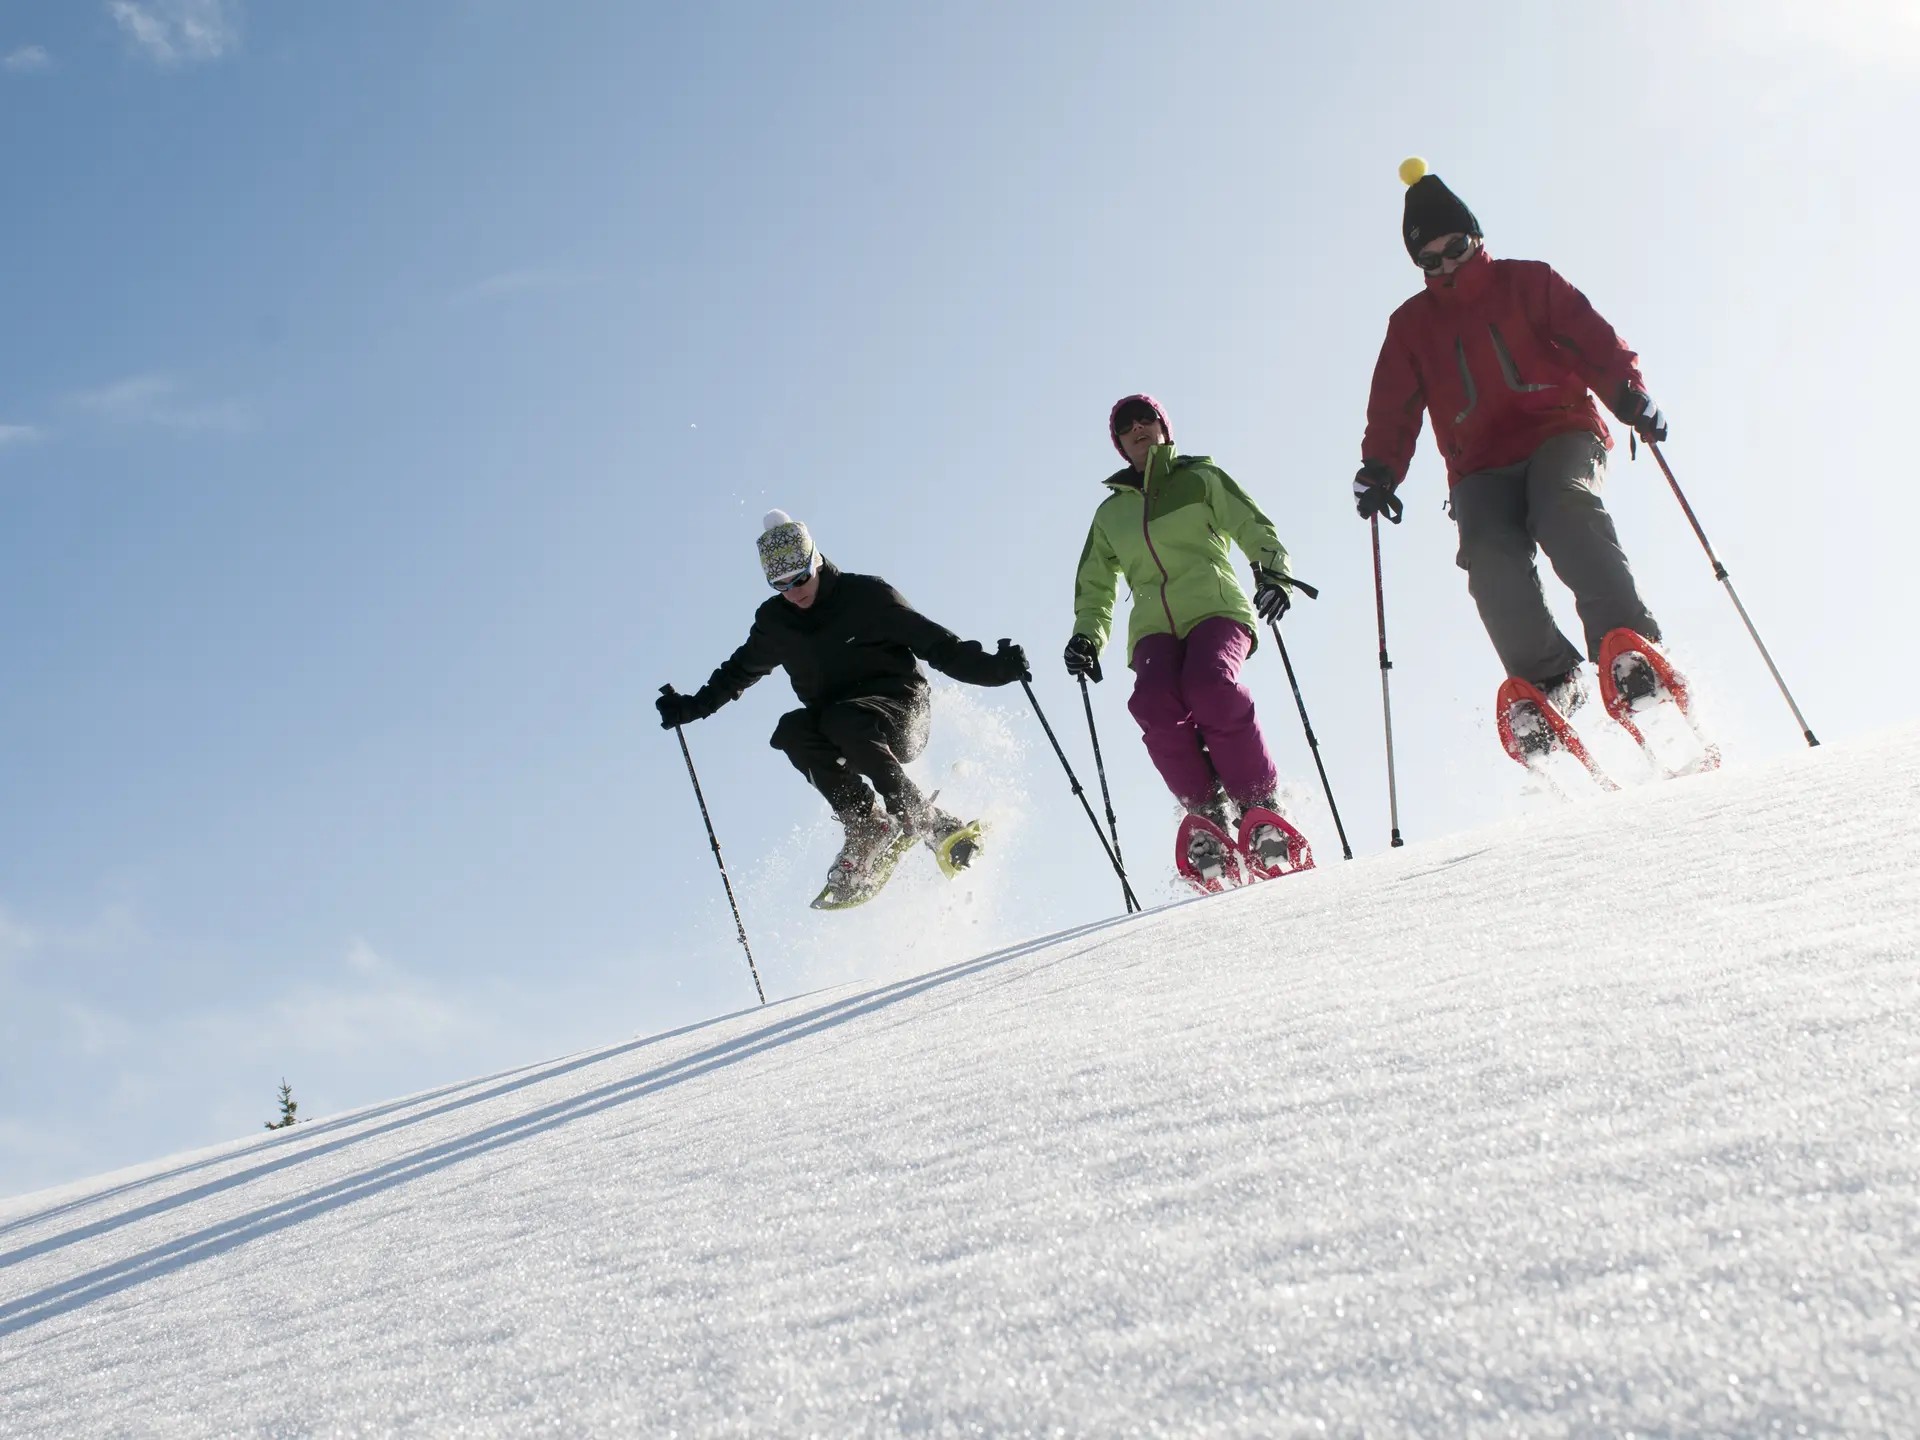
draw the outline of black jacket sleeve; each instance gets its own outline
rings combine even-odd
[[[978,686],[1004,686],[1021,677],[1022,670],[1003,655],[987,652],[979,642],[961,640],[957,635],[911,608],[897,590],[887,587],[887,619],[890,636],[906,645],[914,654],[953,679]]]
[[[691,698],[699,708],[699,717],[704,718],[740,697],[746,690],[777,668],[780,662],[769,636],[757,619],[747,639],[729,658],[716,668],[708,680]]]

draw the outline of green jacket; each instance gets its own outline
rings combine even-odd
[[[1105,481],[1112,493],[1097,509],[1077,569],[1075,595],[1075,629],[1103,649],[1109,636],[1119,574],[1125,574],[1133,600],[1127,643],[1128,663],[1141,637],[1167,632],[1182,638],[1205,619],[1224,616],[1241,621],[1257,638],[1258,628],[1250,602],[1232,571],[1227,541],[1230,536],[1253,562],[1283,577],[1290,574],[1287,555],[1269,519],[1239,485],[1205,456],[1176,456],[1170,444],[1151,451],[1143,478],[1129,466]]]

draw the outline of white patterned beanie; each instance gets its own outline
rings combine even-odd
[[[794,520],[784,511],[775,509],[768,512],[763,519],[763,532],[757,543],[763,571],[769,583],[783,581],[805,573],[812,568],[816,552],[811,536],[805,524]]]

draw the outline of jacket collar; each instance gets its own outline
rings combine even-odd
[[[1484,293],[1491,280],[1491,259],[1483,242],[1481,248],[1449,276],[1427,275],[1423,276],[1426,293],[1442,303],[1457,299],[1465,300],[1475,298]]]
[[[1142,489],[1153,478],[1166,476],[1184,457],[1176,456],[1173,444],[1169,443],[1156,446],[1150,451],[1145,472],[1136,471],[1130,464],[1107,478],[1103,483],[1113,490]]]

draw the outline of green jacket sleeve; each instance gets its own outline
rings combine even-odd
[[[1231,536],[1252,562],[1282,578],[1291,574],[1287,552],[1278,539],[1273,524],[1243,488],[1222,470],[1209,465],[1209,503],[1222,531]]]
[[[1093,642],[1097,651],[1104,649],[1109,636],[1121,566],[1103,526],[1100,515],[1096,511],[1080,559],[1075,580],[1075,633],[1087,635]]]

